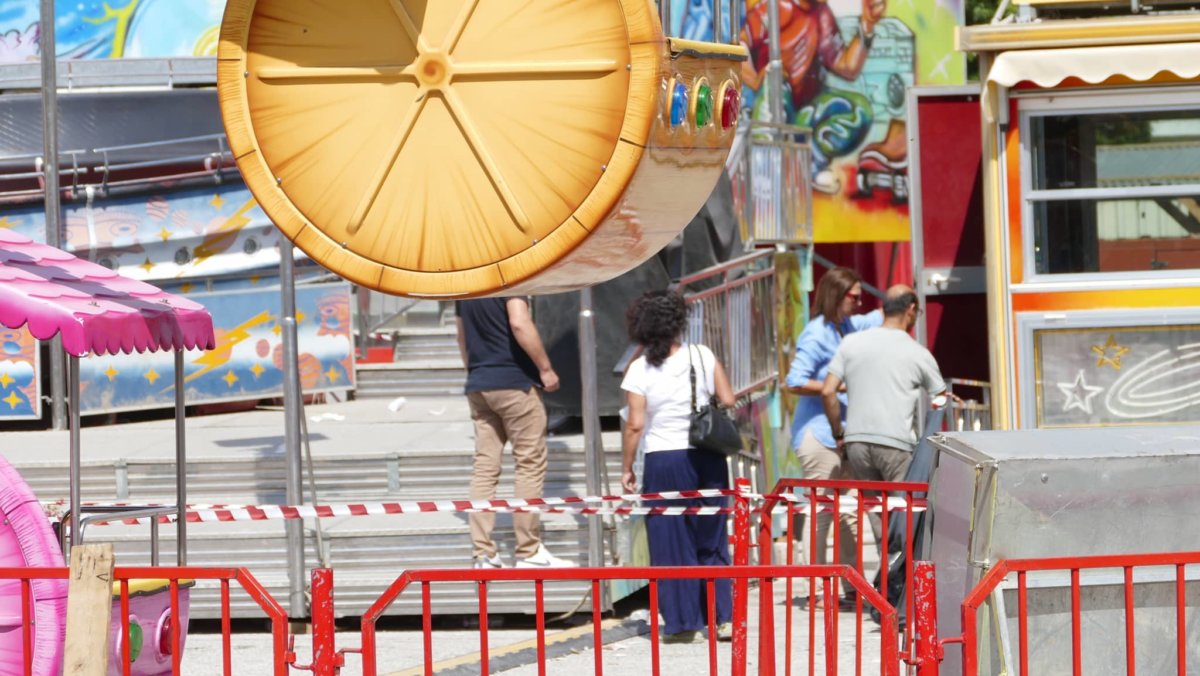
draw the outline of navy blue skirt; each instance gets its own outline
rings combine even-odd
[[[731,565],[726,515],[697,515],[693,516],[647,515],[646,522],[651,564],[657,566]],[[725,459],[714,453],[693,449],[651,452],[645,455],[643,490],[648,493],[683,490],[728,488],[728,471]],[[703,580],[663,580],[659,586],[659,603],[667,634],[707,628],[707,609],[706,586]],[[729,578],[715,581],[717,625],[730,621],[732,614],[732,586]],[[647,506],[726,506],[727,499],[717,498],[663,501],[647,501]]]

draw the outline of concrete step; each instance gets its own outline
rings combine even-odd
[[[466,379],[466,371],[455,353],[451,358],[426,359],[415,362],[404,362],[380,364],[358,364],[356,395],[361,398],[373,398],[407,396],[428,396],[462,394]]]

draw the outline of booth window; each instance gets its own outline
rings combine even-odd
[[[1115,112],[1040,111],[1026,117],[1025,218],[1032,228],[1034,274],[1165,272],[1200,269],[1200,109],[1170,109]]]

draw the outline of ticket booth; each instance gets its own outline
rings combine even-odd
[[[1111,426],[1200,421],[1200,45],[1200,12],[1157,12],[1171,7],[1132,4],[1119,16],[1095,16],[1113,7],[1061,1],[1017,6],[1015,20],[960,29],[958,48],[980,55],[987,306],[994,428],[1013,429]]]

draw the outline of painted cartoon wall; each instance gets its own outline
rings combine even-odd
[[[812,130],[814,191],[814,238],[817,242],[900,241],[909,239],[906,88],[916,85],[949,85],[965,83],[965,58],[953,49],[954,28],[963,22],[963,0],[780,0],[781,52],[784,70],[784,114],[786,122]],[[769,84],[765,74],[769,51],[768,6],[761,0],[746,0],[747,12],[741,19],[740,40],[750,49],[751,59],[744,71],[744,97],[756,120],[771,121]],[[673,34],[694,39],[712,39],[712,0],[672,0]],[[729,17],[732,3],[721,3],[723,17]]]
[[[215,56],[225,0],[60,0],[56,4],[56,49],[58,57],[75,59]],[[0,0],[0,63],[34,60],[39,56],[40,20],[40,0]]]
[[[280,296],[278,285],[211,293],[192,293],[188,297],[202,304],[213,314],[217,347],[209,351],[188,351],[185,356],[185,383],[188,404],[277,397],[282,394],[283,386]],[[350,284],[338,282],[297,287],[297,325],[300,349],[299,364],[301,385],[306,393],[352,389],[354,382],[350,321]],[[81,411],[85,414],[162,407],[173,405],[173,355],[164,353],[88,357],[80,363]]]

